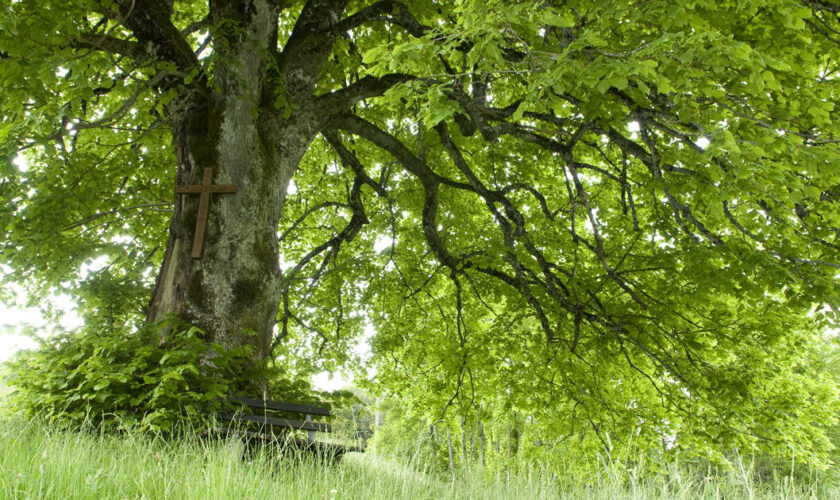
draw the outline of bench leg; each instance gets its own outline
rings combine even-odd
[[[315,434],[315,432],[310,430],[311,431],[307,431],[307,440],[310,444],[314,442]],[[312,417],[310,414],[306,414],[305,417],[306,422],[312,422]]]

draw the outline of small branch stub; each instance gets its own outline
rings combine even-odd
[[[186,185],[176,186],[175,191],[176,194],[199,194],[200,196],[195,232],[191,256],[194,258],[200,258],[202,254],[204,237],[209,211],[210,193],[236,193],[236,186],[232,185],[212,185],[213,167],[205,167],[203,177],[202,183],[197,185]]]

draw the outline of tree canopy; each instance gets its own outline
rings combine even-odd
[[[276,295],[262,295],[274,282],[244,285],[233,275],[221,281],[236,308],[265,301],[270,320],[266,355],[301,373],[353,363],[352,347],[372,324],[372,360],[380,387],[404,396],[432,420],[454,408],[463,413],[516,409],[534,417],[547,436],[589,431],[606,443],[606,434],[641,428],[651,443],[667,434],[683,445],[726,442],[821,449],[827,444],[818,428],[833,417],[837,388],[811,368],[824,329],[835,324],[840,288],[840,122],[837,109],[840,62],[840,7],[811,0],[648,1],[534,0],[308,1],[4,0],[0,16],[0,231],[0,255],[8,283],[22,283],[35,298],[59,291],[75,295],[88,323],[117,329],[144,319],[168,242],[194,224],[195,201],[174,201],[174,186],[196,178],[191,168],[220,162],[223,177],[263,190],[213,200],[207,262],[222,270],[236,259],[258,261],[265,251],[279,275]],[[232,229],[264,220],[271,226],[250,254],[211,253],[239,237]],[[219,114],[257,123],[255,135],[214,127],[214,108],[199,103],[220,103]],[[189,269],[185,284],[198,283],[208,312],[221,294]],[[203,139],[180,140],[179,131],[204,127]],[[183,109],[206,110],[184,122]],[[104,256],[108,263],[91,270],[91,260]],[[276,196],[269,210],[256,201]]]

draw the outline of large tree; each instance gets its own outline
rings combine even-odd
[[[502,392],[514,381],[536,390],[547,408],[565,401],[571,414],[594,403],[618,412],[643,405],[630,388],[639,382],[657,403],[688,415],[756,400],[754,413],[767,416],[778,395],[765,387],[776,355],[784,369],[796,370],[796,348],[807,333],[831,321],[840,291],[840,162],[837,112],[840,26],[834,4],[789,0],[673,1],[564,1],[166,0],[5,0],[0,15],[0,144],[3,160],[0,251],[9,277],[41,295],[72,288],[84,301],[89,316],[114,322],[140,310],[150,322],[172,313],[201,328],[211,340],[228,346],[251,345],[255,362],[296,350],[312,358],[341,359],[367,317],[377,328],[375,352],[394,381],[444,372],[444,379],[424,387],[446,392],[445,402],[468,401],[482,383]],[[176,186],[201,184],[206,167],[214,167],[213,184],[234,184],[236,193],[212,195],[202,255],[192,254],[201,197],[174,193]],[[91,259],[107,254],[107,267],[90,268]],[[496,368],[474,379],[479,364]]]

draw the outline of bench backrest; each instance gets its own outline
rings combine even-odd
[[[224,412],[217,414],[217,418],[227,421],[234,421],[259,423],[262,427],[269,426],[283,427],[307,431],[307,441],[314,442],[314,431],[331,432],[331,427],[328,423],[312,422],[312,415],[331,416],[328,408],[259,399],[237,396],[231,396],[226,399],[230,402],[241,404],[251,409],[263,410],[264,415],[252,415],[237,413],[228,413]],[[305,415],[305,421],[293,420],[264,414],[268,411],[277,411]]]
[[[272,410],[303,414],[314,415],[330,416],[330,412],[328,408],[319,407],[307,405],[302,405],[258,399],[236,396],[226,398],[231,402],[239,403],[254,409]]]

